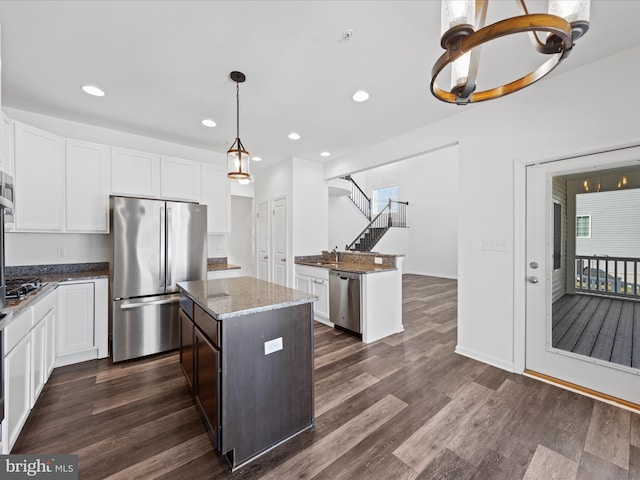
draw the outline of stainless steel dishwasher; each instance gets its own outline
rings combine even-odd
[[[331,270],[329,273],[329,287],[330,319],[335,325],[342,328],[361,335],[362,334],[361,313],[361,274]]]

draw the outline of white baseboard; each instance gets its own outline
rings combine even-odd
[[[513,362],[506,362],[500,359],[486,355],[482,353],[465,348],[457,345],[455,349],[455,353],[459,354],[466,357],[476,360],[513,373],[515,372]]]
[[[54,368],[69,365],[86,361],[90,360],[94,360],[98,358],[98,348],[92,348],[92,349],[76,352],[69,354],[62,355],[57,357],[55,361]]]

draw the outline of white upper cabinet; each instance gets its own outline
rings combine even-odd
[[[162,156],[160,167],[160,195],[162,198],[192,201],[199,201],[200,197],[200,165],[196,162],[172,157]]]
[[[65,169],[64,142],[61,137],[15,121],[14,127],[15,145],[15,219],[16,231],[62,231],[64,227],[64,193],[65,186],[64,175]]]
[[[200,203],[207,205],[207,230],[208,234],[224,234],[230,232],[230,189],[229,180],[225,170],[215,166],[202,164],[201,169],[201,196]]]
[[[160,156],[155,154],[148,153],[117,148],[111,148],[111,193],[118,195],[126,195],[148,197],[158,197],[160,192],[159,184],[160,182]]]
[[[3,114],[0,127],[0,169],[12,176],[14,175],[13,160],[13,149],[14,145],[13,132],[13,121],[11,120]]]
[[[102,145],[73,140],[66,140],[66,230],[70,232],[85,232],[108,233],[109,185],[109,152],[109,147]]]

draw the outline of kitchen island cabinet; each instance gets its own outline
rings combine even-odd
[[[180,282],[181,295],[181,364],[192,394],[214,445],[225,457],[233,470],[240,467],[314,425],[313,370],[313,295],[249,277],[238,277],[217,280]]]

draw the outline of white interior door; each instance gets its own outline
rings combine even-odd
[[[256,230],[257,238],[257,253],[258,279],[266,281],[270,281],[269,274],[269,217],[268,202],[263,202],[258,205],[257,212],[257,226]]]
[[[535,165],[527,167],[526,230],[526,337],[526,369],[551,376],[581,386],[635,403],[640,403],[640,371],[558,349],[552,347],[552,286],[553,264],[553,213],[552,180],[554,176],[572,174],[597,170],[639,163],[640,148],[621,150]]]
[[[287,264],[287,201],[286,197],[275,198],[273,205],[273,245],[272,266],[274,274],[273,282],[287,287],[287,273],[288,269]]]

